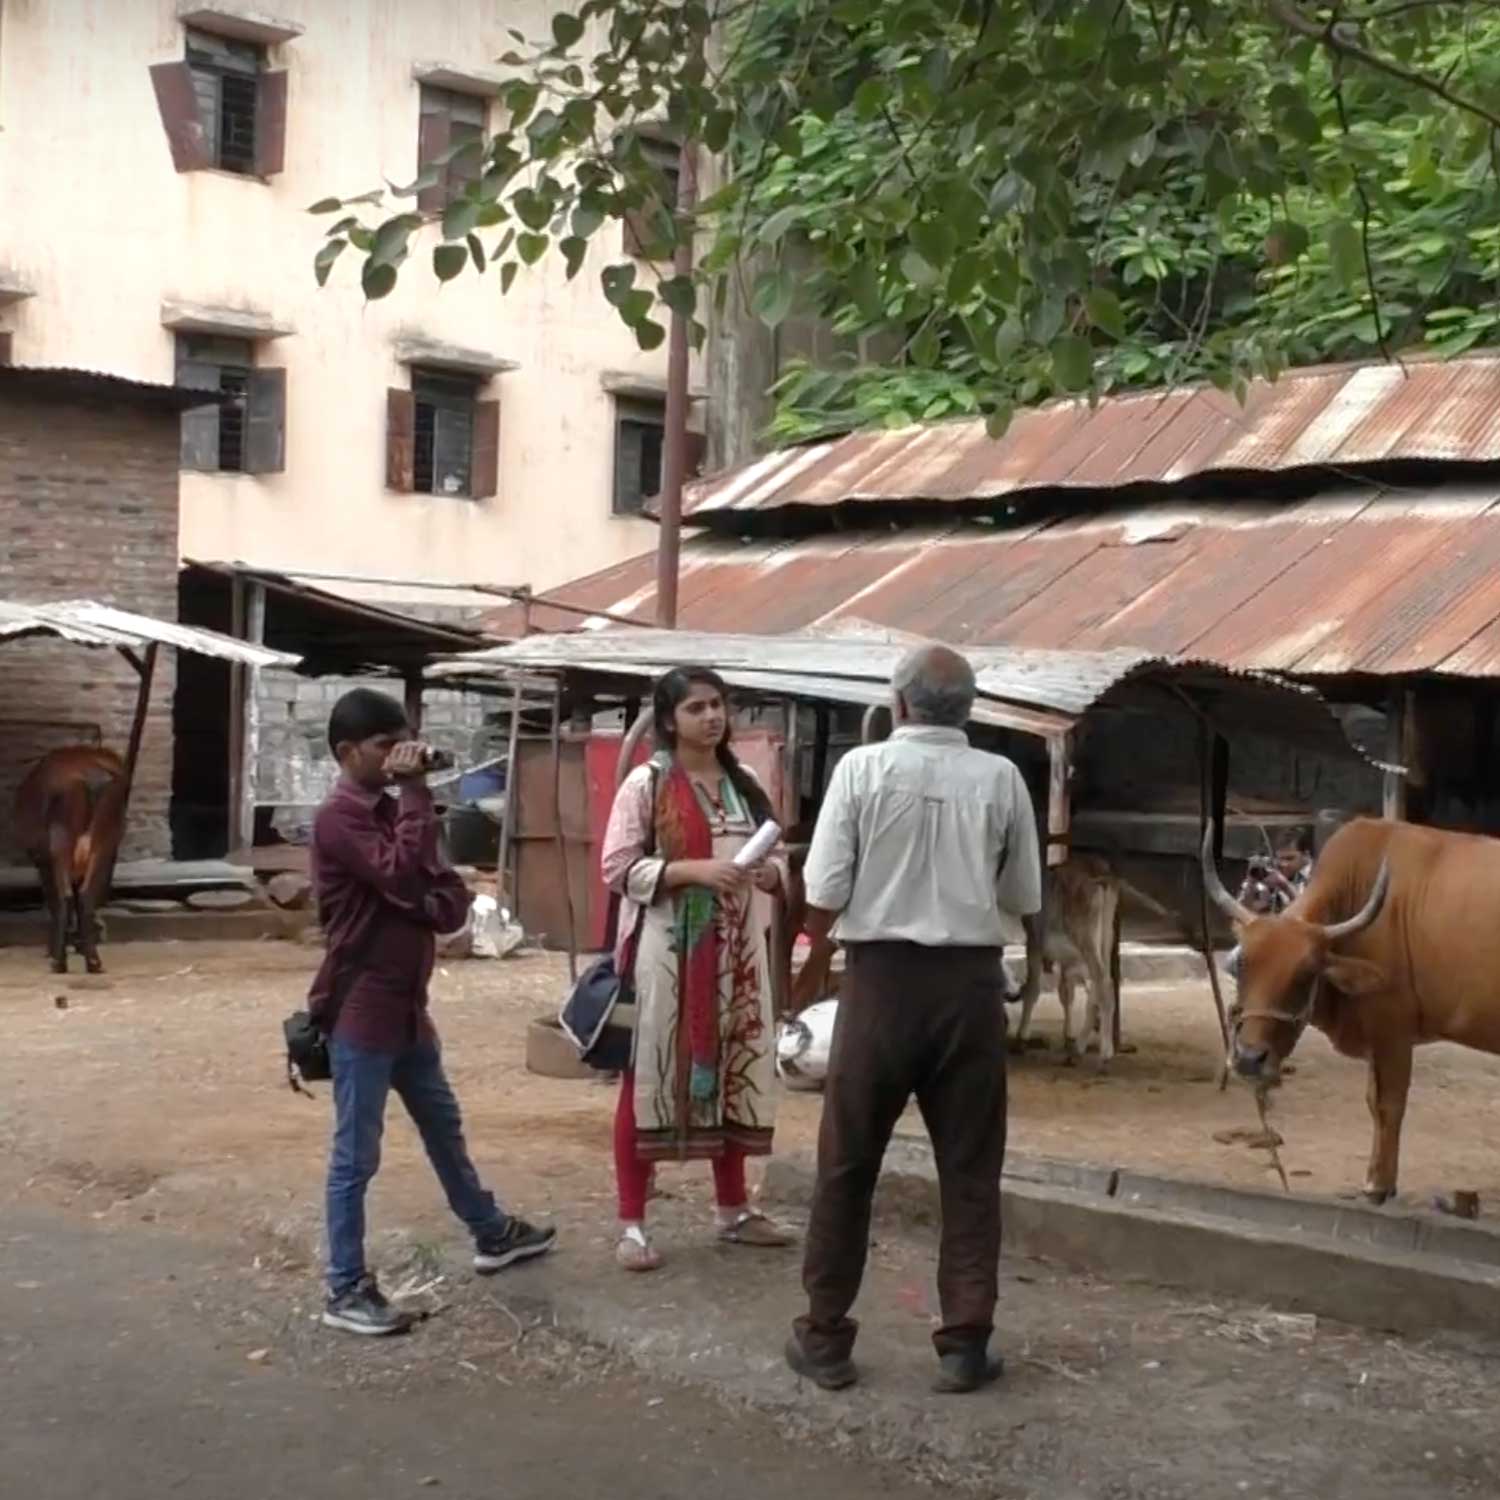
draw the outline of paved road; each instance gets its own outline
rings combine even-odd
[[[762,1418],[738,1415],[684,1389],[617,1378],[573,1384],[531,1379],[519,1368],[511,1386],[446,1384],[419,1393],[362,1388],[359,1363],[375,1357],[368,1345],[328,1335],[312,1361],[293,1359],[279,1342],[263,1362],[248,1360],[243,1285],[210,1250],[150,1229],[104,1231],[54,1211],[10,1210],[0,1226],[0,1492],[4,1500],[156,1500],[173,1495],[233,1500],[292,1494],[307,1500],[431,1495],[516,1500],[597,1495],[623,1500],[711,1494],[718,1500],[764,1500],[799,1485],[825,1500],[863,1500],[875,1486],[894,1497],[923,1493],[785,1443]],[[390,1341],[383,1341],[379,1362],[390,1365]]]

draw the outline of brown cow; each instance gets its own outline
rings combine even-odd
[[[1255,917],[1227,894],[1213,866],[1211,829],[1204,842],[1204,877],[1209,894],[1238,926],[1241,942],[1240,1000],[1234,1012],[1233,1063],[1238,1075],[1265,1085],[1278,1082],[1283,1064],[1309,1022],[1325,1033],[1339,1052],[1369,1061],[1367,1099],[1373,1122],[1373,1144],[1364,1193],[1382,1203],[1396,1192],[1400,1135],[1416,1044],[1442,1040],[1500,1055],[1500,840],[1364,818],[1343,826],[1327,843],[1304,894],[1282,915]]]
[[[72,937],[92,974],[103,972],[97,949],[96,906],[105,893],[123,833],[128,788],[124,763],[115,752],[101,747],[69,746],[48,752],[25,776],[15,796],[15,821],[18,839],[38,870],[49,913],[49,951],[53,973],[67,973],[68,938]]]

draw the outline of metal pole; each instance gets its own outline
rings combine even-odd
[[[562,772],[561,693],[560,685],[552,700],[551,721],[551,741],[553,768],[554,816],[557,842],[568,913],[568,930],[567,937],[570,979],[575,984],[578,978],[578,944],[577,921],[568,855],[566,831],[564,827],[561,785]]]
[[[247,851],[253,849],[255,828],[256,768],[258,762],[260,721],[258,691],[260,667],[251,665],[244,668],[242,676],[242,720],[243,726],[237,807],[235,811],[235,844]],[[246,587],[244,639],[254,645],[264,644],[266,592],[262,584],[251,582]]]
[[[503,884],[511,874],[509,864],[513,841],[513,830],[518,813],[519,767],[518,747],[524,692],[524,675],[517,673],[508,736],[505,805],[501,824],[497,863],[498,878]],[[510,879],[509,908],[515,917],[519,917],[519,883],[517,870],[515,877]]]
[[[663,485],[660,502],[657,580],[657,623],[664,628],[675,628],[677,620],[682,494],[686,477],[690,318],[673,309],[670,321],[663,463]],[[683,141],[680,149],[677,210],[679,237],[672,262],[675,276],[692,277],[694,254],[692,217],[697,195],[697,143],[690,138]]]

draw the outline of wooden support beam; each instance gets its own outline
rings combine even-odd
[[[122,835],[128,824],[128,812],[151,698],[159,647],[153,640],[146,645],[143,659],[131,661],[139,675],[138,692],[125,757],[124,787],[120,812]],[[91,895],[96,906],[106,901],[110,892],[118,848],[107,867],[100,870]],[[122,655],[133,655],[122,648]]]
[[[794,827],[800,820],[801,789],[800,766],[800,712],[796,700],[788,700],[784,707],[784,763],[783,802],[780,819],[784,831]]]
[[[507,742],[506,783],[506,801],[500,831],[497,859],[497,875],[503,889],[508,880],[510,892],[509,901],[513,915],[518,915],[519,891],[518,868],[515,872],[510,869],[512,848],[514,844],[514,831],[517,826],[519,801],[519,740],[525,692],[523,674],[517,673],[515,680]]]
[[[1049,867],[1063,864],[1068,857],[1071,826],[1071,792],[1070,785],[1072,765],[1073,738],[1071,732],[1050,736],[1047,742],[1049,761],[1049,778],[1047,804],[1046,863]]]
[[[1402,821],[1408,818],[1410,776],[1414,769],[1416,733],[1413,695],[1410,689],[1398,688],[1389,697],[1387,711],[1387,736],[1385,758],[1391,764],[1402,767],[1407,774],[1391,771],[1384,772],[1382,795],[1382,815],[1385,820]]]
[[[259,667],[238,664],[232,669],[231,744],[230,784],[231,789],[229,843],[231,850],[249,851],[254,846],[255,818],[255,773],[259,749]],[[257,646],[264,643],[266,594],[263,584],[236,578],[232,596],[232,635]]]

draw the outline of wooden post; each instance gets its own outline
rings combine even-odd
[[[811,778],[814,805],[821,806],[827,778],[831,731],[831,714],[827,705],[820,703],[815,706],[815,732]]]
[[[1208,723],[1200,718],[1199,725],[1200,813],[1200,841],[1211,818],[1215,826],[1213,856],[1217,864],[1222,858],[1227,791],[1228,745],[1222,736],[1212,736]],[[1228,1020],[1211,939],[1209,897],[1200,872],[1199,882],[1201,943],[1226,1059],[1218,1079],[1221,1091],[1227,1083],[1230,1038]]]
[[[143,658],[136,658],[132,652],[122,649],[121,653],[138,674],[138,692],[125,757],[124,786],[120,810],[122,843],[152,691],[159,646],[156,641],[146,644]],[[104,902],[110,892],[119,846],[107,867],[100,870],[94,888],[90,893],[95,906]]]
[[[1400,687],[1390,694],[1388,701],[1386,759],[1390,764],[1401,767],[1406,774],[1394,771],[1385,771],[1383,781],[1382,815],[1385,820],[1406,821],[1409,808],[1409,778],[1413,768],[1415,745],[1415,717],[1412,691]]]
[[[567,937],[570,979],[576,984],[578,977],[578,943],[577,920],[571,880],[566,833],[564,828],[561,786],[561,688],[559,683],[552,699],[550,728],[553,781],[553,809],[557,844],[568,915],[568,932]]]
[[[789,700],[784,711],[785,739],[784,755],[785,773],[783,792],[782,825],[784,830],[789,830],[800,822],[801,795],[800,761],[799,706],[795,700]]]
[[[241,675],[241,731],[237,805],[233,810],[234,826],[231,845],[248,851],[253,849],[255,830],[256,768],[258,763],[260,718],[258,692],[260,670],[258,666],[245,666]],[[249,644],[260,645],[264,641],[266,597],[264,585],[252,582],[245,585],[243,637]]]
[[[1066,732],[1048,737],[1049,773],[1046,830],[1046,863],[1049,867],[1062,864],[1068,858],[1071,823],[1071,800],[1070,783],[1073,741],[1071,733]]]
[[[508,878],[510,883],[509,902],[513,917],[518,917],[519,893],[518,869],[512,877],[510,862],[514,842],[513,831],[517,825],[519,781],[519,739],[524,698],[524,676],[518,671],[515,680],[510,723],[508,727],[505,805],[501,825],[497,859],[497,878],[503,888]]]

